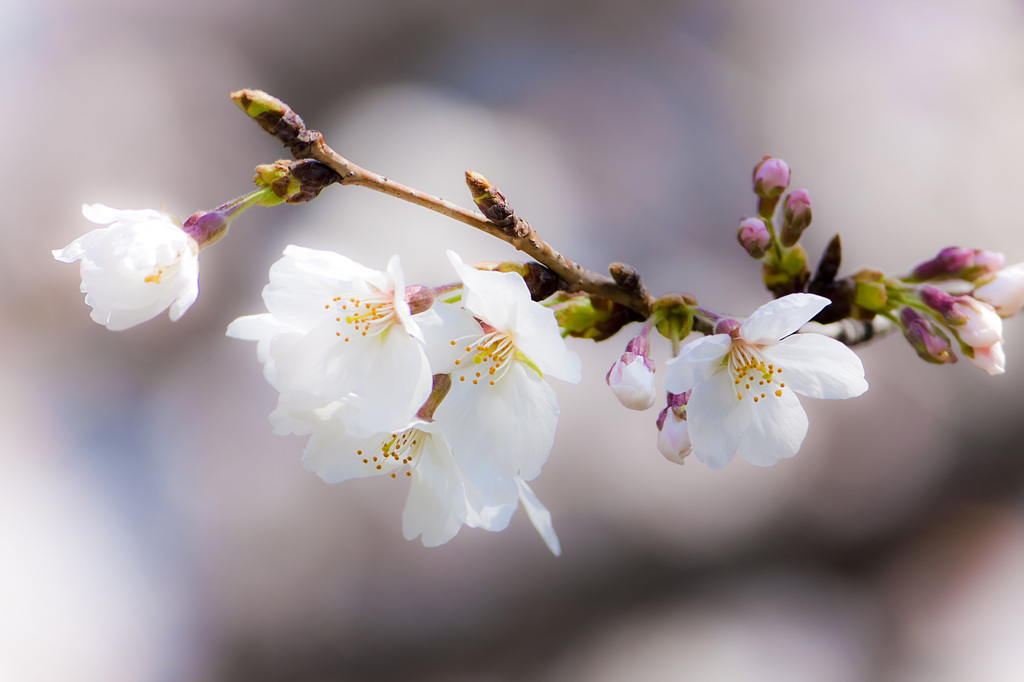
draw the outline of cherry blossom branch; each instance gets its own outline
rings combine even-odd
[[[319,131],[308,129],[299,115],[285,103],[261,90],[243,89],[230,94],[237,105],[267,132],[287,147],[295,159],[319,162],[335,175],[325,178],[320,177],[306,193],[311,198],[324,186],[332,183],[365,187],[428,209],[486,233],[511,245],[547,268],[561,280],[560,289],[570,293],[579,292],[600,296],[630,309],[639,321],[648,320],[662,303],[679,296],[673,295],[656,299],[651,295],[635,269],[621,262],[609,265],[610,277],[588,269],[569,259],[540,237],[530,223],[515,214],[501,193],[480,174],[467,172],[467,181],[475,202],[482,213],[475,212],[442,198],[403,184],[353,163],[328,145]],[[892,331],[889,325],[848,318],[841,324],[825,324],[819,331],[851,347]],[[716,316],[703,314],[691,297],[686,297],[693,306],[692,329],[703,334],[714,334]]]
[[[231,94],[232,99],[263,128],[285,145],[296,159],[313,159],[322,163],[339,175],[338,184],[365,187],[428,209],[468,225],[506,242],[550,269],[565,282],[567,291],[595,294],[628,307],[645,320],[650,316],[654,300],[633,269],[621,264],[612,264],[613,278],[590,270],[570,260],[541,238],[528,222],[510,213],[511,220],[496,221],[441,198],[405,185],[357,165],[335,151],[325,142],[321,133],[306,128],[301,118],[286,104],[260,90],[241,90]]]

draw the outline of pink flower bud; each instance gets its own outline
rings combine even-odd
[[[1006,261],[1003,254],[982,249],[969,249],[962,247],[951,246],[943,249],[933,258],[918,265],[912,272],[908,279],[915,282],[936,281],[952,279],[959,279],[970,281],[987,274],[993,273],[1001,269]]]
[[[985,347],[973,348],[973,355],[969,355],[969,358],[974,365],[984,370],[991,375],[996,375],[1005,373],[1005,353],[1001,342]]]
[[[1024,263],[1020,263],[984,276],[975,281],[976,287],[971,295],[978,300],[991,305],[1002,318],[1014,316],[1024,305]]]
[[[934,287],[926,286],[921,289],[921,297],[925,304],[939,312],[947,325],[963,343],[975,348],[986,347],[1002,341],[1002,321],[993,307],[970,296],[952,296]]]
[[[741,220],[738,235],[738,240],[752,258],[759,259],[763,257],[771,245],[771,236],[764,221],[758,218],[748,218]]]
[[[788,195],[785,199],[783,210],[783,223],[780,238],[783,246],[789,247],[795,245],[806,228],[810,225],[812,217],[811,205],[809,193],[806,189],[798,189]]]
[[[765,198],[776,197],[782,194],[788,186],[790,179],[790,167],[783,161],[766,155],[761,162],[753,170],[753,189],[757,195]]]
[[[661,412],[657,421],[659,432],[657,443],[658,448],[665,458],[674,463],[683,464],[685,459],[692,451],[692,445],[690,439],[686,417],[686,406],[691,392],[680,394],[668,394],[668,406]]]
[[[900,317],[905,337],[922,359],[937,364],[954,363],[958,360],[953,353],[951,344],[948,337],[937,324],[912,308],[906,307],[901,310]]]
[[[606,376],[606,381],[621,404],[629,409],[645,410],[651,407],[656,399],[656,393],[654,373],[655,368],[654,364],[647,355],[649,351],[649,342],[642,336],[638,336],[630,341],[627,345],[626,351],[617,362],[613,364]]]
[[[954,328],[961,341],[974,348],[987,347],[1002,341],[1002,323],[1001,319],[992,306],[981,302],[969,296],[961,296],[955,305],[956,309],[966,320],[962,325]]]

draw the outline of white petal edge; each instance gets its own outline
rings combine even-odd
[[[516,477],[515,481],[519,491],[519,499],[529,518],[550,551],[556,556],[560,556],[561,552],[560,542],[553,528],[551,515],[548,509],[541,503],[532,490],[521,478]]]
[[[667,368],[664,383],[667,391],[677,394],[683,393],[706,381],[723,367],[722,361],[732,347],[732,339],[727,335],[719,334],[700,338],[683,346],[678,356],[667,361]]]
[[[829,299],[813,294],[798,293],[788,295],[767,303],[759,308],[740,326],[739,336],[750,344],[768,344],[773,343],[797,331],[820,311],[830,303]]]
[[[776,378],[798,393],[812,398],[825,399],[844,399],[859,396],[869,388],[864,376],[864,368],[858,354],[840,342],[819,334],[808,333],[789,336],[778,344],[764,351],[765,358],[785,371]]]

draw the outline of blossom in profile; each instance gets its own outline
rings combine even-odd
[[[668,404],[659,415],[656,423],[659,431],[657,442],[657,447],[664,457],[671,462],[682,465],[685,459],[692,451],[692,447],[687,419],[687,403],[690,397],[690,393],[678,394],[668,393]]]
[[[236,319],[226,330],[229,337],[258,341],[257,353],[269,382],[281,393],[278,415],[321,410],[338,403],[337,415],[356,436],[400,429],[410,422],[431,392],[431,369],[428,361],[424,325],[436,330],[441,326],[431,292],[418,289],[410,297],[397,255],[390,260],[386,271],[372,270],[336,253],[293,246],[270,268],[270,281],[262,293],[268,312]]]
[[[645,336],[641,335],[630,340],[627,344],[624,354],[615,362],[606,375],[606,382],[622,405],[630,409],[645,410],[651,407],[656,399],[655,375],[654,377],[655,366],[649,355],[649,343]]]
[[[117,210],[101,204],[85,204],[82,210],[85,219],[104,227],[93,230],[53,253],[56,260],[67,263],[80,261],[81,291],[86,294],[85,302],[92,307],[91,318],[111,330],[124,330],[146,321],[168,309],[171,320],[178,320],[198,298],[198,263],[199,243],[166,213],[152,209],[138,210]]]
[[[768,466],[796,454],[807,432],[808,420],[796,394],[817,398],[835,399],[856,397],[867,390],[863,366],[857,355],[839,341],[816,334],[794,334],[830,302],[827,298],[811,294],[796,293],[767,303],[728,333],[709,335],[684,346],[678,356],[669,361],[665,382],[668,391],[678,394],[693,389],[687,407],[688,432],[696,458],[715,470],[723,467],[737,454],[755,465]]]
[[[559,410],[555,393],[545,380],[548,376],[575,383],[581,379],[581,365],[579,357],[567,349],[553,312],[532,300],[528,289],[521,276],[511,273],[478,270],[463,263],[458,255],[449,250],[448,255],[463,284],[462,302],[467,318],[478,320],[473,332],[451,338],[450,343],[460,354],[454,365],[451,390],[437,409],[437,419],[459,426],[446,432],[456,457],[463,461],[482,458],[503,477],[532,480],[538,475],[552,448]]]

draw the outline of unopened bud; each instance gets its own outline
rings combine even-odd
[[[795,245],[804,231],[811,224],[812,214],[809,193],[806,189],[798,189],[786,196],[783,208],[783,223],[780,235],[780,240],[783,246],[789,247]]]
[[[688,336],[692,329],[694,320],[692,299],[684,294],[668,294],[657,299],[652,306],[652,317],[657,320],[656,328],[661,335],[674,342],[680,341]]]
[[[943,318],[946,324],[957,336],[961,342],[974,348],[986,347],[1002,341],[1002,321],[993,307],[970,296],[952,296],[934,287],[924,285],[920,292],[921,300],[929,307],[937,311]]]
[[[790,168],[784,161],[766,155],[755,167],[753,171],[753,190],[759,196],[765,198],[779,197],[789,185],[790,179]]]
[[[737,237],[739,242],[752,258],[759,259],[765,255],[770,247],[772,239],[765,222],[759,218],[748,217],[741,220]]]
[[[625,353],[613,365],[606,376],[606,381],[621,404],[629,409],[646,410],[654,404],[656,397],[655,379],[654,375],[655,367],[649,356],[649,341],[642,335],[634,338],[627,344]]]
[[[496,186],[491,183],[487,178],[480,174],[472,171],[467,171],[465,175],[467,184],[471,191],[474,202],[484,215],[490,220],[501,225],[507,225],[514,222],[514,211],[508,204],[506,199]]]
[[[294,149],[296,143],[308,143],[311,139],[310,133],[316,133],[306,129],[303,120],[287,104],[263,91],[246,89],[231,93],[231,97],[241,109],[266,131],[275,137],[285,145]]]
[[[983,276],[975,281],[975,288],[971,295],[976,299],[992,306],[1001,317],[1006,318],[1017,314],[1024,306],[1024,262],[1000,270],[996,273]]]
[[[668,405],[659,415],[657,422],[659,433],[657,443],[658,448],[665,458],[674,463],[682,465],[686,456],[692,452],[692,446],[688,430],[688,424],[686,416],[686,406],[690,396],[690,391],[682,394],[668,394]]]
[[[987,347],[975,348],[969,349],[966,353],[968,357],[974,365],[984,370],[990,375],[997,375],[1005,373],[1005,353],[1002,342]]]
[[[182,229],[192,237],[198,244],[202,248],[217,242],[225,236],[231,223],[241,212],[254,205],[264,205],[270,195],[268,190],[257,190],[218,207],[211,211],[199,211],[189,217],[182,225]]]
[[[912,308],[906,306],[901,310],[900,318],[904,336],[921,358],[928,362],[936,364],[955,363],[957,359],[953,352],[950,339],[937,324]]]
[[[624,326],[640,319],[631,309],[598,295],[558,291],[545,301],[544,305],[554,313],[559,326],[569,336],[600,341],[606,340],[618,332]]]
[[[1003,254],[982,249],[970,249],[962,247],[951,246],[943,249],[933,258],[918,265],[906,280],[913,282],[939,281],[953,279],[972,281],[987,274],[992,274],[1003,268],[1005,261]]]
[[[341,177],[334,171],[320,162],[310,159],[296,161],[280,160],[274,163],[257,166],[254,181],[258,186],[272,190],[275,196],[282,201],[293,204],[311,201],[328,185],[341,181]],[[266,204],[271,206],[273,201]]]
[[[775,263],[764,262],[762,270],[762,275],[765,286],[770,291],[778,298],[793,293],[803,292],[810,277],[810,271],[807,264],[807,256],[805,251],[799,244],[784,252],[781,262]]]

